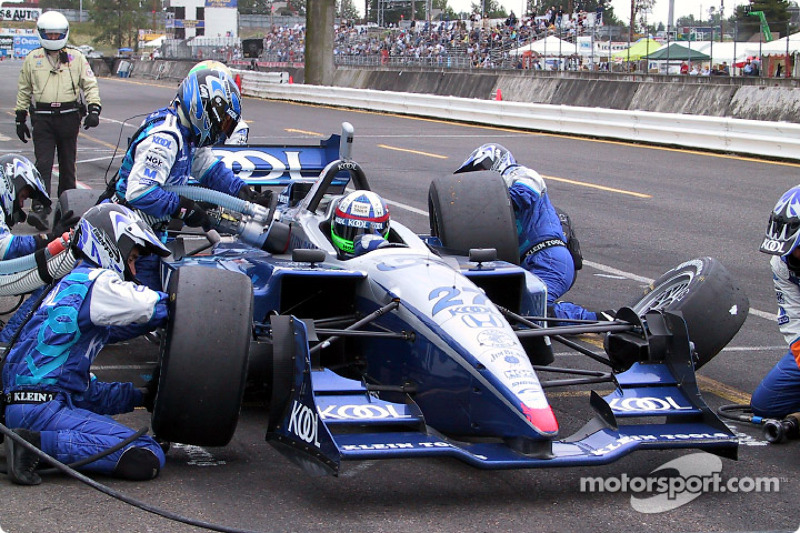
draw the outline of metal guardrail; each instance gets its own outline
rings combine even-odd
[[[652,112],[551,105],[437,96],[421,94],[280,83],[265,83],[254,79],[264,74],[250,71],[237,71],[242,77],[244,94],[261,98],[320,104],[373,111],[386,112],[528,130],[616,139],[660,145],[667,145],[795,160],[800,160],[800,124]]]

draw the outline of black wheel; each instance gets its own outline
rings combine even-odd
[[[430,185],[428,198],[431,235],[439,237],[445,247],[465,252],[472,248],[496,248],[499,259],[515,264],[520,264],[519,249],[514,212],[505,183],[496,173],[487,171],[437,177]]]
[[[100,194],[96,190],[84,189],[71,189],[62,193],[57,202],[54,209],[54,220],[53,225],[55,226],[62,217],[62,213],[65,213],[71,210],[75,215],[80,216],[96,204]]]
[[[249,348],[252,337],[253,292],[250,279],[241,273],[202,267],[184,267],[172,273],[168,291],[171,300],[170,317],[161,356],[161,369],[157,396],[152,417],[152,427],[155,434],[166,441],[205,446],[225,446],[235,433],[246,380]]]
[[[749,299],[720,262],[713,258],[706,257],[688,261],[667,272],[650,284],[643,297],[630,307],[641,317],[650,310],[680,311],[687,324],[689,339],[694,343],[696,355],[695,368],[698,369],[708,362],[732,340],[746,319],[749,309]]]

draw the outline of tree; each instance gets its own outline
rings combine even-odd
[[[272,5],[271,0],[238,0],[238,11],[242,14],[270,14]]]
[[[498,0],[479,0],[478,3],[474,2],[471,3],[471,9],[473,13],[483,14],[484,18],[496,19],[500,18],[504,19],[508,17],[508,14],[503,7],[499,4]]]
[[[784,35],[787,30],[787,25],[790,20],[790,15],[787,9],[791,6],[787,0],[750,0],[750,6],[737,6],[735,10],[735,20],[738,25],[738,40],[747,40],[752,36],[761,31],[759,17],[747,14],[753,11],[762,11],[769,27],[772,32],[779,32]]]
[[[43,11],[52,9],[59,10],[69,9],[76,10],[80,9],[80,0],[41,0],[38,5]],[[84,10],[89,10],[92,6],[88,6],[86,1],[84,1],[83,6]]]
[[[150,27],[150,2],[139,0],[94,0],[94,7],[89,14],[90,19],[96,24],[98,34],[93,38],[93,43],[107,43],[116,48],[125,47],[135,47],[138,42],[138,29]]]
[[[338,0],[336,3],[336,9],[338,14],[341,19],[354,20],[361,18],[359,13],[355,5],[353,0]]]

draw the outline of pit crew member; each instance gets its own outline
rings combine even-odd
[[[521,261],[522,266],[540,278],[546,284],[548,299],[548,314],[557,318],[588,320],[609,320],[614,317],[611,311],[593,312],[571,302],[557,301],[573,286],[576,271],[574,261],[567,247],[560,219],[548,196],[546,183],[540,174],[534,170],[517,163],[513,155],[502,145],[492,143],[479,146],[454,173],[478,170],[492,170],[500,173],[508,188],[515,215]]]
[[[778,306],[777,320],[780,330],[789,346],[788,351],[762,380],[751,397],[751,407],[754,414],[764,417],[782,418],[792,414],[800,417],[800,184],[786,191],[778,201],[770,216],[765,236],[760,247],[760,251],[772,255],[770,262]]]
[[[134,324],[151,329],[164,325],[168,314],[168,296],[130,282],[136,272],[135,260],[144,253],[165,256],[169,253],[152,230],[134,212],[123,206],[105,202],[90,209],[80,220],[71,245],[81,262],[49,291],[12,346],[3,368],[6,424],[26,440],[61,462],[70,463],[92,456],[129,438],[135,432],[108,416],[132,411],[134,407],[144,405],[151,409],[156,391],[147,393],[130,383],[103,383],[91,377],[90,366],[106,343],[113,327]],[[156,477],[165,462],[163,451],[153,438],[143,435],[123,448],[84,466],[81,470],[134,480],[147,480]],[[35,471],[40,458],[34,453],[6,437],[7,472],[13,483],[25,485],[40,484],[41,478]]]

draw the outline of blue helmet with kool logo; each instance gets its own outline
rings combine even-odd
[[[777,202],[771,213],[765,235],[760,247],[761,252],[786,258],[800,245],[800,184],[785,192]]]
[[[347,256],[352,256],[354,252],[354,241],[363,234],[376,235],[384,239],[388,237],[390,226],[390,214],[386,203],[377,193],[362,190],[352,192],[341,199],[334,212],[331,228],[332,242],[339,251]]]
[[[95,266],[111,270],[124,279],[130,280],[134,277],[127,264],[131,251],[138,246],[141,255],[153,253],[163,257],[168,256],[170,252],[160,241],[150,227],[145,224],[138,214],[126,207],[112,203],[103,203],[90,208],[81,218],[74,237],[71,242],[78,255]]]
[[[206,68],[193,71],[181,82],[176,99],[181,116],[188,123],[197,148],[225,142],[233,133],[241,118],[241,98],[239,90],[229,73],[221,69]]]

